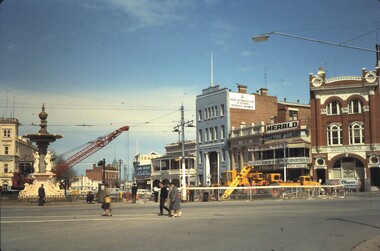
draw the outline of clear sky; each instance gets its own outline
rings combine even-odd
[[[308,74],[317,72],[319,67],[324,67],[328,77],[347,75],[360,75],[362,68],[375,69],[375,53],[320,44],[272,34],[267,42],[253,44],[251,36],[274,31],[326,41],[373,49],[380,39],[380,0],[254,0],[133,0],[4,0],[0,5],[0,117],[17,117],[21,123],[20,134],[37,133],[39,121],[38,114],[44,102],[48,113],[48,132],[61,134],[65,137],[52,144],[50,148],[61,154],[125,125],[131,125],[130,131],[121,135],[105,148],[87,159],[76,167],[80,174],[103,157],[108,162],[121,159],[130,165],[136,152],[147,153],[154,151],[164,154],[164,145],[178,140],[178,133],[171,132],[180,120],[180,105],[184,103],[186,120],[195,119],[195,97],[210,85],[210,56],[212,52],[214,61],[214,83],[237,91],[236,83],[247,84],[250,94],[265,86],[270,94],[279,99],[309,104]],[[195,128],[186,128],[186,139],[195,139]]]

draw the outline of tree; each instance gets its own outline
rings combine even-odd
[[[55,168],[54,166],[53,171],[56,175],[57,182],[58,181],[65,181],[66,189],[68,189],[70,185],[73,180],[77,175],[76,171],[72,168],[68,166],[65,162],[64,158],[60,155],[58,155],[58,156],[54,158]],[[56,152],[53,152],[53,156],[56,156],[55,153]]]

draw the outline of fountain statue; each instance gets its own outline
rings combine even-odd
[[[23,198],[38,197],[38,189],[43,183],[44,185],[46,197],[64,197],[64,191],[59,188],[59,184],[53,181],[55,174],[51,172],[53,164],[53,157],[51,151],[47,151],[49,144],[63,137],[62,135],[53,134],[47,133],[47,122],[46,120],[48,115],[45,111],[45,107],[43,103],[42,110],[39,114],[40,122],[40,131],[36,134],[27,134],[23,136],[31,141],[36,143],[39,151],[34,153],[34,161],[33,168],[34,166],[34,171],[31,175],[33,179],[33,184],[26,184],[23,190],[19,194],[19,198]]]

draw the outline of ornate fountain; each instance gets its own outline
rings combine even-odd
[[[59,188],[59,184],[54,181],[55,174],[51,171],[53,166],[53,160],[51,152],[47,150],[50,143],[54,142],[58,139],[62,138],[62,135],[55,134],[51,134],[47,132],[47,121],[48,113],[45,112],[45,107],[42,103],[42,110],[39,114],[40,121],[40,131],[36,134],[27,134],[22,137],[27,138],[31,141],[36,143],[39,151],[34,153],[34,173],[30,174],[33,179],[33,184],[25,184],[25,188],[19,193],[19,198],[23,198],[38,197],[38,189],[43,183],[44,185],[46,197],[64,197],[64,192]]]

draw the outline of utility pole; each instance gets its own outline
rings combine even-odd
[[[182,168],[182,200],[184,200],[185,201],[187,197],[186,180],[186,169],[185,171],[186,166],[185,161],[185,133],[184,129],[185,125],[184,114],[184,108],[182,103],[181,108],[181,125],[182,139],[181,137],[182,145],[182,156],[181,160]]]
[[[186,173],[185,152],[185,126],[189,127],[193,127],[193,120],[189,121],[185,121],[184,114],[184,107],[182,103],[180,110],[181,112],[181,119],[179,123],[175,128],[174,126],[174,132],[179,132],[181,135],[181,175],[179,175],[183,178],[181,180],[182,194],[182,200],[186,201],[187,197],[187,192],[186,185],[187,187],[186,180]]]

